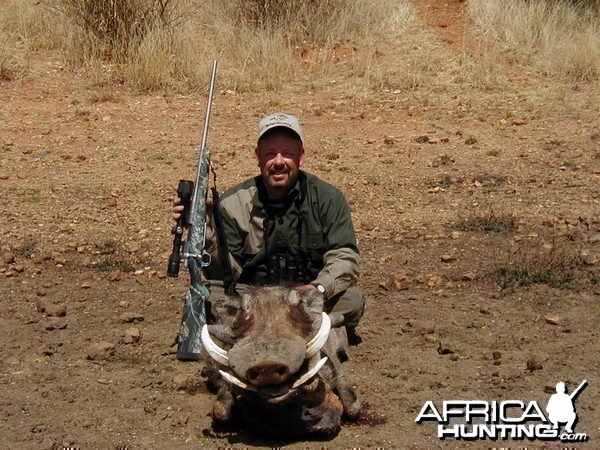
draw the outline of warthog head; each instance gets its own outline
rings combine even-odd
[[[271,434],[297,435],[315,432],[328,434],[338,431],[347,389],[345,385],[341,400],[332,390],[337,388],[340,380],[345,381],[335,347],[343,328],[332,329],[330,317],[323,311],[323,298],[317,291],[302,294],[295,290],[281,287],[258,288],[242,296],[237,314],[231,324],[205,326],[202,332],[202,341],[209,365],[221,375],[221,384],[218,398],[213,409],[213,417],[217,422],[230,420],[233,406],[241,407],[245,422],[253,429]],[[360,407],[354,394],[351,409]]]

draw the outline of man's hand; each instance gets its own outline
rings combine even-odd
[[[173,212],[172,217],[174,221],[178,221],[185,207],[181,203],[181,199],[176,196],[173,200]],[[205,202],[206,210],[206,224],[209,228],[211,224],[212,211],[213,201],[211,197],[208,197]]]
[[[173,201],[173,220],[178,221],[184,209],[184,205],[181,205],[181,200],[179,197],[175,197]]]

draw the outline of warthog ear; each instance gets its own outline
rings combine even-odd
[[[299,292],[295,289],[290,289],[288,293],[287,299],[290,305],[294,307],[296,307],[300,304],[301,300],[301,296]]]
[[[234,320],[231,326],[231,330],[235,336],[238,336],[246,330],[252,323],[251,302],[252,296],[249,294],[244,294],[241,300],[240,307]]]
[[[304,292],[300,294],[302,303],[312,312],[319,314],[323,312],[324,300],[322,293],[316,289],[310,291]]]
[[[247,315],[249,313],[250,309],[251,300],[252,296],[249,294],[245,294],[243,295],[242,296],[240,306],[240,310],[244,311]]]

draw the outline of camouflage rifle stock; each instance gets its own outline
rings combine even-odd
[[[206,231],[206,200],[211,162],[210,153],[206,146],[212,100],[217,68],[217,61],[213,61],[211,78],[208,93],[207,105],[195,183],[187,180],[179,180],[178,194],[184,209],[178,222],[171,232],[174,234],[173,251],[169,259],[167,275],[177,278],[181,257],[190,274],[190,285],[185,300],[178,345],[177,358],[181,360],[198,360],[200,356],[201,341],[200,336],[202,327],[206,322],[205,302],[210,294],[208,287],[203,283],[201,276],[202,268],[210,264],[210,255],[204,250]],[[183,245],[183,253],[180,257],[181,246],[184,229],[187,229],[186,241]]]

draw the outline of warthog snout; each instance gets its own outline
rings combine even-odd
[[[247,370],[246,374],[247,378],[253,385],[262,387],[269,386],[279,386],[289,379],[291,375],[290,369],[287,365],[270,360],[264,360],[254,365]]]

